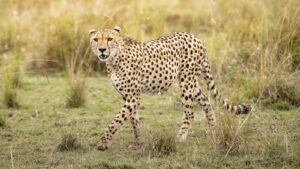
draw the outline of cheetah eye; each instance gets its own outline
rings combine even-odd
[[[113,40],[113,38],[109,38],[106,40],[111,41]]]
[[[92,39],[96,42],[98,42],[98,38],[96,38]]]

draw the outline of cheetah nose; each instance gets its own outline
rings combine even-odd
[[[98,50],[101,52],[103,52],[107,49],[105,48],[100,48]]]

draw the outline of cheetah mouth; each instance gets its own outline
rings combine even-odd
[[[106,55],[102,54],[97,57],[102,61],[104,61],[108,59],[109,55]]]

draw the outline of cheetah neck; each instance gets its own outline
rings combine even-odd
[[[107,71],[109,74],[110,75],[115,72],[116,73],[120,71],[122,72],[125,71],[128,59],[129,60],[136,62],[137,58],[143,56],[139,53],[142,53],[143,47],[144,44],[133,39],[128,37],[121,37],[119,41],[119,48],[117,54],[112,58],[106,62]],[[132,51],[133,48],[136,48],[135,52]]]

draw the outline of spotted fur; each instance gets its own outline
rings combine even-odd
[[[109,125],[98,144],[98,150],[105,150],[110,146],[113,136],[124,122],[129,119],[133,127],[136,145],[140,145],[141,137],[139,126],[139,119],[137,109],[139,105],[140,97],[141,93],[162,93],[168,90],[168,88],[178,80],[181,91],[181,99],[184,109],[184,114],[183,123],[178,134],[178,139],[181,141],[186,138],[194,118],[193,109],[193,102],[195,101],[202,105],[213,134],[215,126],[215,116],[208,98],[201,90],[197,80],[201,76],[206,80],[207,87],[210,92],[212,97],[220,103],[224,109],[228,110],[236,114],[245,114],[249,113],[251,109],[249,105],[240,105],[232,106],[222,99],[215,86],[211,72],[210,64],[207,59],[206,49],[201,41],[193,35],[185,32],[176,32],[160,38],[146,42],[139,42],[135,40],[121,35],[119,27],[112,29],[106,29],[98,31],[94,30],[90,32],[91,35],[90,42],[92,50],[100,60],[106,62],[107,70],[114,87],[123,97],[125,104],[115,118]]]

